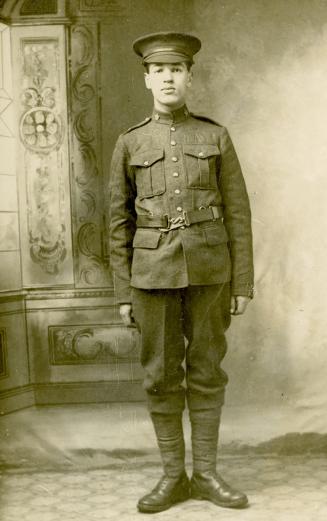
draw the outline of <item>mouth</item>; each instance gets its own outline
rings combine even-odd
[[[171,87],[167,87],[167,88],[160,89],[164,92],[167,93],[171,93],[175,92],[175,88]]]

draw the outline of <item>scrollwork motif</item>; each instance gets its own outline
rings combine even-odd
[[[76,180],[77,184],[81,186],[85,186],[92,178],[97,176],[98,172],[97,161],[95,152],[93,148],[90,144],[84,143],[78,148],[81,154],[81,161],[83,168],[81,175],[76,175]]]
[[[95,286],[100,284],[103,280],[103,269],[101,261],[97,260],[97,261],[93,260],[93,262],[89,263],[82,267],[80,274],[81,280],[88,286]]]
[[[65,245],[65,225],[61,223],[58,215],[55,183],[51,176],[49,167],[44,165],[37,168],[32,185],[28,193],[30,205],[28,218],[30,242],[30,254],[33,261],[41,265],[47,273],[54,274],[58,272],[58,265],[65,259],[67,252]]]
[[[83,108],[77,115],[74,122],[74,129],[77,137],[81,142],[85,143],[89,143],[93,141],[95,137],[94,130],[90,124],[88,119],[89,117],[88,110]]]
[[[91,218],[94,214],[96,210],[96,203],[95,196],[92,192],[88,191],[83,191],[82,195],[81,196],[81,201],[83,202],[86,209],[86,215],[80,217],[80,222],[82,223],[86,221]]]
[[[77,364],[98,364],[136,361],[138,359],[139,337],[136,328],[124,328],[118,325],[111,325],[109,326],[90,326],[86,328],[81,326],[51,326],[49,329],[49,340],[52,363],[56,365]]]
[[[93,87],[90,83],[86,83],[89,78],[88,64],[87,65],[80,68],[77,72],[73,80],[73,92],[75,96],[81,103],[85,104],[89,102],[95,95],[95,91]]]
[[[94,259],[101,260],[97,254],[93,247],[94,239],[96,239],[97,229],[97,225],[92,222],[88,222],[81,227],[78,234],[78,243],[81,253],[87,257]]]
[[[103,256],[103,244],[101,207],[103,196],[102,179],[99,172],[100,137],[99,133],[100,107],[97,84],[99,76],[96,48],[98,38],[96,25],[90,25],[81,24],[73,27],[71,33],[72,55],[71,59],[72,97],[73,129],[74,171],[74,196],[75,208],[74,231],[78,285],[82,287],[100,286],[106,282],[107,268]]]
[[[84,25],[80,25],[73,27],[72,31],[73,37],[72,44],[73,42],[73,52],[76,59],[76,64],[79,66],[88,65],[91,63],[94,53],[94,47],[93,36],[89,29]]]

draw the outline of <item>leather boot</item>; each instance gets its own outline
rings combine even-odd
[[[234,508],[242,508],[248,505],[248,500],[246,495],[228,485],[216,471],[216,464],[219,426],[220,422],[220,411],[210,409],[202,410],[190,411],[190,417],[192,429],[193,472],[191,483],[191,497],[194,499],[206,499],[221,507]]]
[[[175,504],[187,500],[190,496],[190,483],[185,471],[185,449],[181,414],[166,414],[152,413],[151,416],[155,430],[158,444],[160,450],[164,471],[164,475],[159,481],[156,486],[151,492],[140,499],[137,506],[139,511],[146,513],[154,513],[163,511],[168,509]]]

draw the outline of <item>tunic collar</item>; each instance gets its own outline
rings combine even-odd
[[[152,119],[154,122],[166,124],[177,123],[179,123],[186,120],[190,115],[190,114],[186,106],[187,105],[185,105],[180,108],[174,111],[168,112],[162,112],[155,109],[153,110]]]

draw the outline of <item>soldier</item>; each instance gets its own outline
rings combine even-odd
[[[156,33],[135,40],[133,47],[145,66],[145,85],[153,92],[154,110],[152,115],[120,136],[113,154],[110,187],[110,247],[115,289],[123,322],[129,326],[134,320],[141,333],[141,362],[145,372],[144,387],[147,393],[148,405],[163,463],[164,475],[152,491],[139,500],[138,509],[142,512],[159,512],[189,498],[206,499],[222,507],[244,508],[248,502],[246,495],[227,484],[216,471],[216,460],[220,417],[227,377],[220,365],[226,351],[225,331],[230,326],[231,315],[242,315],[253,293],[253,273],[251,219],[248,196],[239,163],[227,129],[210,119],[190,113],[185,103],[186,93],[191,85],[193,57],[201,47],[199,39],[191,35],[179,33]],[[185,452],[182,418],[186,400],[188,406],[192,436],[193,474],[190,481],[186,473],[184,461]]]

